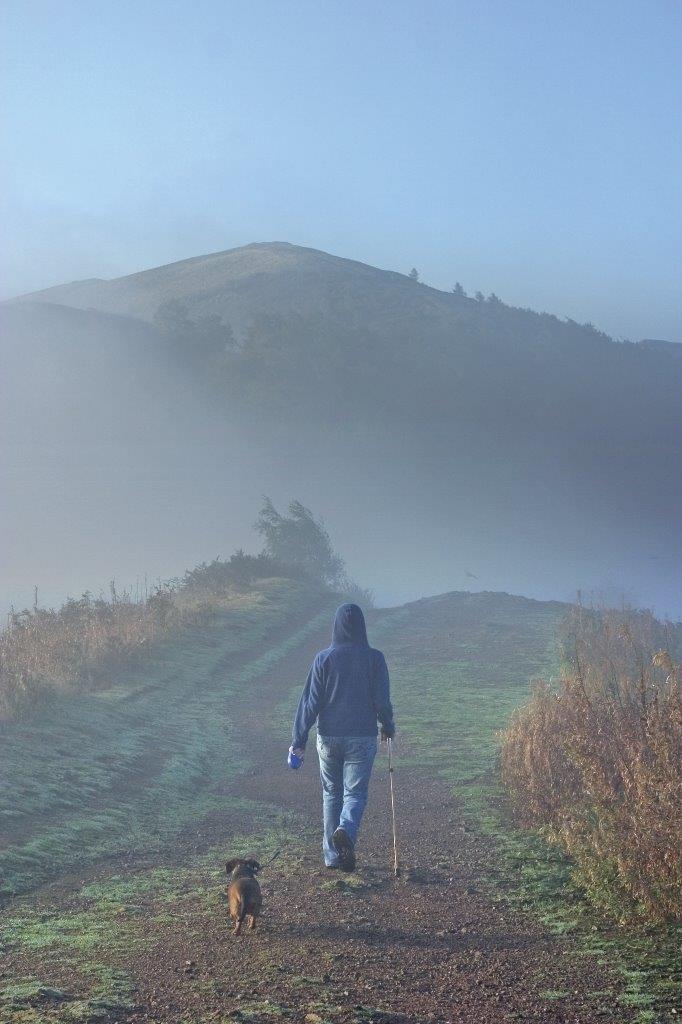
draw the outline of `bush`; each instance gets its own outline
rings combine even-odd
[[[288,566],[264,553],[254,556],[239,550],[226,561],[218,558],[208,563],[204,562],[193,569],[187,571],[180,585],[180,590],[192,594],[201,593],[217,595],[224,594],[232,589],[248,588],[256,580],[278,577],[299,578],[303,574],[293,566]]]
[[[648,614],[596,613],[577,608],[565,633],[564,668],[557,688],[546,683],[538,684],[528,705],[516,712],[503,737],[501,760],[503,780],[518,820],[526,827],[540,828],[549,839],[561,845],[574,860],[578,876],[593,901],[623,917],[640,916],[652,921],[678,918],[682,913],[682,862],[678,835],[682,809],[682,707],[680,671],[672,656],[679,648],[681,627],[665,627]]]

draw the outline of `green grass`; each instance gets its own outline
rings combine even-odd
[[[254,853],[263,861],[281,848],[280,863],[295,862],[308,835],[294,816],[266,803],[225,794],[226,787],[252,764],[253,751],[244,749],[233,725],[249,696],[249,685],[278,663],[330,618],[332,595],[293,581],[266,581],[203,626],[159,647],[142,672],[128,672],[107,690],[58,700],[30,722],[13,724],[4,737],[0,806],[0,834],[21,839],[0,852],[1,891],[15,895],[0,926],[0,953],[13,951],[41,967],[39,977],[19,978],[0,992],[0,1024],[110,1019],[124,1013],[134,999],[128,979],[115,968],[121,954],[148,942],[145,923],[150,919],[193,931],[201,914],[224,914],[224,862],[227,855]],[[80,887],[61,911],[21,893],[54,874],[121,851],[161,851],[178,831],[215,809],[227,810],[235,816],[229,849],[216,848],[182,866],[131,871]],[[241,834],[237,823],[248,818],[259,823],[258,831]],[[70,988],[59,993],[60,979],[68,977]]]
[[[79,1021],[90,1024],[100,1020],[105,1022],[125,1017],[134,1004],[130,997],[130,991],[127,978],[112,973],[105,982],[93,985],[92,994],[84,999],[74,997],[69,991],[58,989],[44,984],[35,978],[28,978],[0,989],[0,1023],[5,1024],[67,1024]]]
[[[116,852],[160,849],[188,823],[230,801],[220,790],[248,766],[252,752],[242,749],[232,726],[231,703],[242,687],[267,670],[319,627],[328,610],[311,619],[305,614],[311,603],[311,590],[293,581],[269,581],[235,601],[234,607],[216,615],[214,621],[178,642],[165,644],[141,673],[131,673],[107,690],[55,702],[36,719],[11,728],[3,739],[3,763],[0,790],[0,830],[11,842],[17,831],[22,839],[0,852],[0,893],[19,893],[68,866],[84,865]],[[279,643],[268,646],[271,631],[297,616],[304,624]],[[240,665],[229,666],[240,653],[253,651],[261,644],[265,651]]]

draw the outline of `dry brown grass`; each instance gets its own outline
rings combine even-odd
[[[279,575],[291,575],[291,571],[264,555],[255,557],[238,552],[226,561],[218,559],[187,572],[182,580],[158,585],[150,596],[139,599],[126,592],[120,595],[112,581],[109,600],[86,593],[79,599],[69,599],[59,610],[36,608],[10,614],[6,630],[0,632],[0,723],[33,711],[52,694],[91,690],[110,677],[111,673],[144,658],[159,637],[205,619],[236,594],[249,589],[256,580]]]
[[[70,599],[58,610],[36,608],[10,614],[7,627],[0,636],[0,720],[15,717],[33,708],[51,693],[92,689],[115,667],[131,663],[143,656],[158,636],[179,623],[184,614],[171,587],[162,586],[146,599],[135,600],[128,594],[118,595],[112,584],[111,600],[97,599],[86,593],[79,599]]]
[[[682,916],[682,859],[679,842],[682,822],[682,704],[680,668],[676,661],[682,626],[665,626],[646,613],[593,612],[577,607],[566,631],[564,669],[558,685],[538,684],[528,705],[516,712],[502,739],[502,776],[519,821],[526,827],[540,827],[551,840],[560,844],[573,857],[579,876],[594,901],[623,917],[640,916],[653,922]]]

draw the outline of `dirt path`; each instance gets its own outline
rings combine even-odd
[[[399,742],[396,778],[403,875],[392,878],[386,759],[378,755],[354,876],[324,870],[319,847],[320,794],[314,743],[310,744],[306,766],[296,774],[285,769],[287,736],[277,735],[261,708],[280,703],[294,680],[303,679],[314,651],[327,642],[326,629],[267,671],[257,684],[257,703],[250,688],[232,701],[232,713],[248,749],[256,752],[258,765],[232,789],[246,801],[262,801],[289,819],[294,840],[285,857],[273,864],[262,877],[265,906],[260,930],[236,939],[230,934],[218,865],[205,859],[206,850],[232,853],[231,837],[263,828],[248,803],[196,823],[162,856],[120,860],[43,888],[30,901],[34,913],[77,915],[83,908],[83,884],[103,883],[114,874],[121,883],[153,868],[183,873],[184,891],[163,903],[138,893],[135,900],[135,943],[115,942],[107,953],[107,968],[131,979],[134,1007],[125,1013],[113,1006],[90,1004],[80,1017],[65,1004],[63,1019],[105,1020],[123,1016],[135,1024],[205,1024],[230,1020],[303,1022],[418,1021],[483,1023],[512,1021],[593,1022],[634,1020],[635,1012],[618,1001],[619,984],[608,967],[581,956],[569,937],[556,937],[536,921],[491,898],[485,879],[498,868],[490,841],[469,828],[445,785],[401,764]],[[9,946],[3,959],[0,980],[41,974],[41,949]],[[78,989],[78,975],[67,958],[53,961],[50,982],[70,993]],[[18,1014],[4,1020],[54,1020],[55,1016],[27,1017]]]

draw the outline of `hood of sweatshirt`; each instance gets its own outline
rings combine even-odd
[[[353,643],[357,644],[368,645],[365,620],[362,610],[357,604],[347,603],[342,605],[337,609],[334,620],[332,638],[332,645]]]

